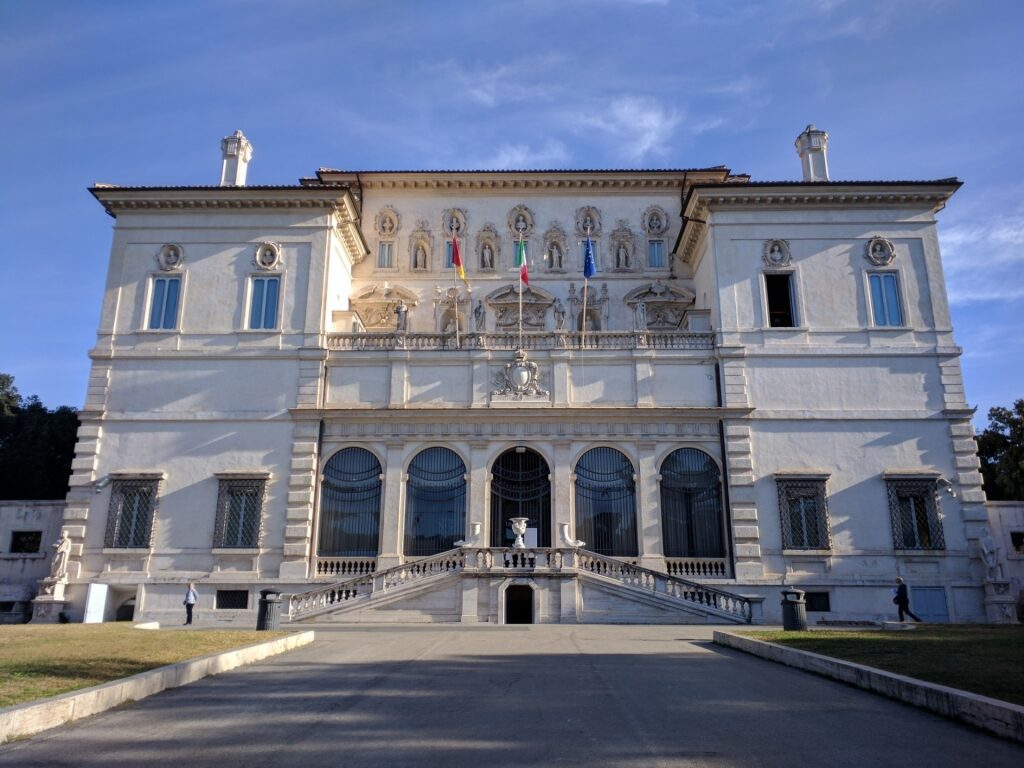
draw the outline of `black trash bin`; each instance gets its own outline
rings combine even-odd
[[[807,631],[805,592],[797,589],[782,590],[783,629],[787,631]]]
[[[257,631],[277,630],[280,629],[280,605],[281,597],[278,591],[271,589],[265,589],[260,592],[261,596],[259,602],[257,624]]]

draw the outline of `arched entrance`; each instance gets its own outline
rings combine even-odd
[[[515,517],[528,517],[528,538],[530,529],[536,530],[538,547],[551,547],[551,507],[550,471],[547,461],[538,453],[522,445],[502,453],[492,465],[491,498],[491,546],[502,547],[512,546],[515,537],[509,521]]]
[[[505,611],[504,624],[534,624],[533,607],[533,589],[528,585],[519,584],[508,586],[505,591]]]

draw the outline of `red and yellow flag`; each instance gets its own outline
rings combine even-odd
[[[453,232],[452,253],[452,264],[455,268],[460,279],[461,279],[468,284],[468,283],[461,258],[457,236]]]

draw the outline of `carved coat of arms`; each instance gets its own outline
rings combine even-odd
[[[550,393],[541,388],[539,378],[539,369],[536,363],[527,359],[525,351],[521,349],[516,349],[513,361],[506,364],[503,371],[497,373],[495,377],[496,390],[492,392],[493,395],[510,397],[515,400],[521,400],[525,397],[531,396],[540,397],[548,397]]]

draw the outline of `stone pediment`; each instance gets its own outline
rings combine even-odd
[[[518,285],[510,284],[496,289],[485,298],[485,302],[494,314],[496,328],[502,330],[518,327],[520,298]],[[545,290],[528,286],[523,286],[522,300],[523,326],[531,330],[545,329],[547,312],[554,302],[555,297]]]
[[[395,331],[397,326],[396,308],[400,300],[408,307],[415,307],[419,301],[417,295],[410,290],[400,286],[384,285],[373,285],[360,289],[350,296],[350,306],[355,310],[366,329],[373,331]]]
[[[695,294],[683,286],[667,284],[660,280],[635,289],[625,294],[624,301],[633,311],[639,330],[666,331],[678,329],[686,310],[694,302]]]

